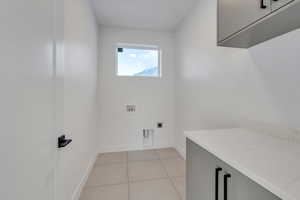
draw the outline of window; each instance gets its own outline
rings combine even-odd
[[[117,75],[120,76],[126,76],[149,77],[160,77],[161,75],[160,64],[160,51],[158,47],[155,47],[139,46],[119,45],[117,48]]]

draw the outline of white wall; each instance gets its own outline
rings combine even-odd
[[[243,127],[283,127],[300,128],[300,103],[300,92],[298,88],[300,81],[299,75],[300,71],[299,66],[300,62],[297,58],[299,53],[300,31],[296,31],[249,49],[251,50],[216,47],[216,32],[217,0],[200,0],[178,29],[176,35],[176,92],[175,96],[176,114],[176,142],[179,150],[184,152],[184,142],[183,131],[210,128]]]
[[[154,147],[173,146],[173,82],[174,56],[173,35],[169,33],[112,28],[102,26],[100,30],[100,86],[99,93],[101,97],[99,104],[100,115],[99,126],[99,152],[112,151],[142,149],[142,134],[141,132],[143,128],[155,128],[155,136]],[[115,73],[115,48],[117,43],[126,43],[150,45],[158,45],[162,51],[162,78],[117,77]],[[127,113],[125,109],[125,104],[135,104],[137,108],[135,113]],[[164,122],[164,129],[156,129],[156,122]]]
[[[97,149],[97,89],[98,85],[97,81],[98,67],[98,26],[96,22],[95,17],[88,0],[66,0],[64,12],[65,17],[64,24],[64,46],[64,118],[64,133],[73,140],[72,144],[67,148],[60,151],[58,163],[58,176],[63,194],[60,194],[60,199],[65,200],[74,199],[78,199],[81,188],[84,182],[90,166],[95,158]]]

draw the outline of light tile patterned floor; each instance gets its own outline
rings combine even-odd
[[[80,200],[164,200],[185,200],[185,161],[175,149],[171,148],[164,149],[112,153],[100,154],[91,173],[86,185],[82,193]]]

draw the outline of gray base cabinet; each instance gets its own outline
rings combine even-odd
[[[281,200],[279,198],[250,179],[242,174],[201,147],[190,140],[187,140],[187,194],[187,200]]]

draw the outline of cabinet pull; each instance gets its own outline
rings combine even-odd
[[[264,4],[264,0],[261,0],[260,8],[262,9],[266,9],[268,7]]]
[[[218,167],[217,169],[216,167],[215,174],[215,200],[218,200],[219,194],[219,172],[222,171],[222,168]]]
[[[227,200],[228,198],[228,179],[231,178],[231,174],[225,174],[224,177],[224,200]]]

